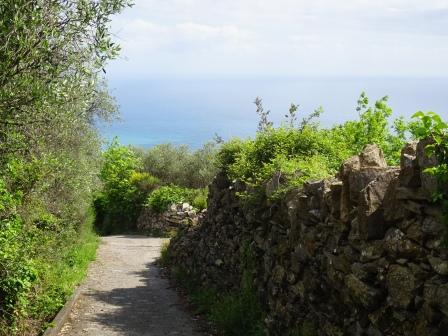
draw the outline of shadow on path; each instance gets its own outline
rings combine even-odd
[[[89,270],[89,274],[83,287],[81,298],[72,312],[69,321],[64,327],[60,336],[116,336],[120,335],[133,336],[159,336],[172,335],[199,336],[203,334],[195,330],[196,324],[192,317],[182,310],[177,293],[171,289],[168,280],[161,277],[160,271],[155,261],[160,255],[160,250],[163,239],[152,238],[137,236],[111,236],[102,238],[103,243],[100,247],[97,259]]]

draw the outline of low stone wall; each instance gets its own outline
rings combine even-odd
[[[165,235],[174,230],[178,230],[180,227],[197,225],[200,219],[204,216],[206,211],[200,212],[198,213],[189,203],[180,203],[171,205],[169,209],[162,213],[156,213],[148,207],[145,207],[141,212],[137,221],[137,227],[139,231],[159,235]]]
[[[198,226],[183,229],[170,245],[170,257],[173,262],[202,277],[203,283],[227,290],[240,288],[244,250],[249,246],[255,258],[252,272],[254,283],[268,314],[265,322],[270,335],[287,335],[307,321],[314,323],[319,335],[365,335],[369,336],[392,335],[439,336],[448,335],[448,250],[441,245],[445,230],[440,207],[431,203],[431,195],[436,186],[436,181],[422,172],[424,168],[434,163],[424,155],[424,143],[411,143],[402,150],[401,167],[388,167],[381,153],[376,146],[368,146],[361,155],[351,158],[343,164],[337,177],[321,181],[310,182],[288,194],[283,200],[274,202],[267,201],[261,206],[247,206],[235,193],[246,190],[243,184],[230,182],[224,173],[220,173],[210,187],[208,212]],[[278,179],[267,182],[267,194],[278,187]]]

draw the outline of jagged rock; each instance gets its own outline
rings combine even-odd
[[[353,275],[351,274],[345,277],[345,284],[349,291],[350,297],[354,299],[358,303],[362,305],[366,309],[371,310],[375,308],[379,304],[381,297],[380,291],[367,285],[367,284],[363,282]]]
[[[447,317],[448,317],[448,283],[442,284],[427,282],[424,287],[424,298],[426,303],[433,307],[437,309]]]
[[[398,169],[389,169],[380,172],[374,180],[370,182],[361,192],[359,211],[361,210],[363,215],[368,216],[372,214],[377,211],[382,204],[385,195],[391,182],[398,174]]]
[[[435,219],[430,217],[427,217],[423,219],[422,226],[422,232],[428,237],[440,237],[444,231],[444,226],[441,221]]]
[[[388,272],[387,277],[387,286],[389,298],[391,303],[394,307],[406,309],[412,301],[413,297],[413,293],[415,289],[415,279],[413,274],[408,268],[398,265],[391,265]]]
[[[369,167],[373,167],[386,168],[387,164],[382,151],[377,145],[373,144],[370,144],[365,146],[365,147],[359,156],[361,169],[362,168]]]
[[[402,257],[415,259],[422,256],[423,252],[422,247],[411,241],[412,240],[407,239],[405,233],[404,233],[398,229],[391,228],[386,234],[385,239],[385,247],[390,256],[397,259]]]
[[[378,177],[385,169],[376,167],[366,167],[368,168],[363,168],[357,171],[354,171],[350,173],[348,178],[350,201],[354,203],[354,204],[358,204],[361,192],[367,185]]]
[[[392,180],[397,176],[398,171],[396,169],[384,170],[360,192],[358,211],[359,231],[361,238],[366,240],[373,239],[378,239],[384,237],[387,226],[381,206],[384,198]]]
[[[360,159],[358,155],[356,155],[346,160],[342,165],[339,171],[339,177],[342,181],[346,180],[349,175],[351,172],[359,170],[361,167]]]
[[[439,274],[442,275],[448,275],[448,261],[446,260],[429,255],[427,257],[430,264],[434,270],[435,271]]]
[[[399,178],[400,182],[400,185],[411,188],[417,188],[421,186],[421,182],[420,171],[416,157],[417,155],[417,143],[419,143],[415,141],[405,145],[401,152],[400,163],[400,174]]]
[[[382,240],[378,240],[371,243],[363,245],[362,246],[360,250],[361,255],[360,258],[361,261],[364,262],[375,260],[381,258],[383,255],[385,250],[384,243]]]

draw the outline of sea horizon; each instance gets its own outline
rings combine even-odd
[[[356,108],[357,100],[361,92],[366,92],[371,103],[384,96],[389,96],[389,103],[393,110],[393,118],[403,116],[408,119],[419,110],[436,112],[446,119],[448,115],[448,102],[446,98],[446,90],[448,86],[448,77],[340,77],[336,76],[320,77],[304,76],[298,77],[288,76],[240,77],[233,76],[163,77],[148,79],[116,78],[112,76],[109,80],[110,93],[115,96],[121,112],[121,121],[99,126],[101,133],[105,139],[110,141],[116,135],[123,144],[147,148],[163,143],[183,144],[195,149],[212,140],[215,133],[227,140],[233,137],[245,138],[255,135],[258,119],[253,102],[256,97],[262,97],[265,109],[271,110],[270,116],[275,125],[280,125],[291,103],[299,104],[299,120],[321,105],[324,111],[320,119],[322,126],[328,127],[359,117]]]

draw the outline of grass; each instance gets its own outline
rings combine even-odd
[[[36,261],[39,271],[39,277],[29,301],[28,310],[28,314],[29,319],[26,324],[30,324],[44,329],[49,326],[49,323],[63,306],[74,290],[83,280],[86,276],[88,267],[91,261],[95,259],[97,248],[99,243],[99,239],[93,228],[93,215],[90,215],[89,219],[81,228],[78,233],[73,236],[68,237],[62,244],[55,244],[52,249],[48,251],[45,256]],[[25,325],[20,335],[25,335],[28,333],[27,329],[35,329]],[[30,332],[31,335],[36,332]]]
[[[211,287],[206,287],[201,284],[196,276],[188,273],[183,269],[175,266],[172,270],[172,274],[178,284],[186,290],[189,301],[195,309],[195,313],[202,315],[223,335],[228,336],[237,336],[241,335],[250,336],[266,336],[263,320],[264,316],[257,294],[253,288],[243,287],[240,292],[223,292]],[[162,259],[167,257],[162,254]]]
[[[260,299],[256,290],[253,286],[253,277],[249,270],[254,268],[254,263],[256,262],[248,244],[246,244],[242,257],[245,269],[242,276],[241,290],[224,292],[212,287],[206,286],[200,281],[198,276],[189,272],[181,266],[173,266],[170,260],[169,251],[169,243],[168,241],[162,245],[160,263],[171,270],[171,275],[179,286],[185,290],[188,300],[192,305],[194,309],[194,313],[202,316],[212,324],[218,331],[220,335],[229,336],[266,336],[267,332],[264,325],[265,312],[261,304]],[[288,333],[289,336],[313,336],[317,335],[315,325],[309,321],[305,321],[297,328]]]

